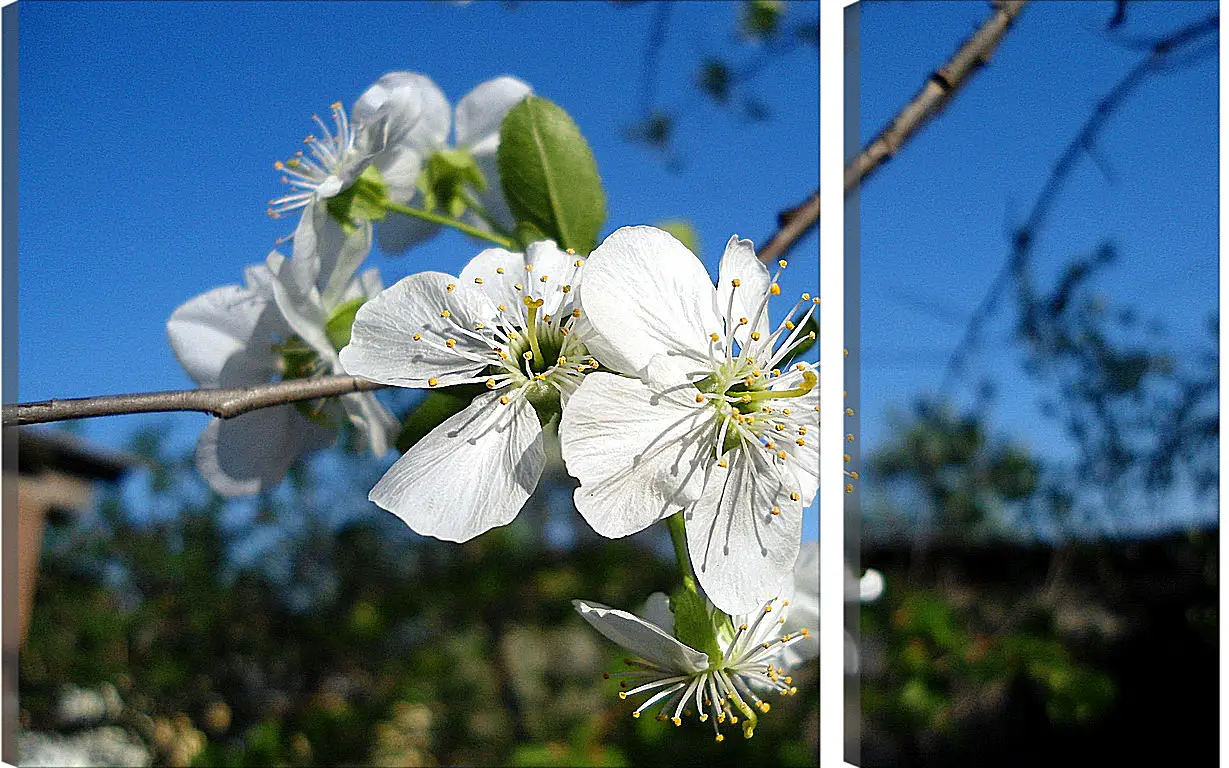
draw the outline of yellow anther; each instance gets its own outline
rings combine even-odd
[[[731,280],[731,285],[735,288],[737,288],[741,286],[741,280],[737,278],[735,278]]]
[[[855,471],[850,473],[850,477],[855,480],[859,479],[860,478],[860,474],[859,473]]]
[[[422,334],[420,333],[415,333],[412,337],[414,341],[420,341],[422,338]]]
[[[804,627],[799,630],[799,633],[805,638],[809,638],[810,634],[809,629]]]
[[[576,251],[572,248],[568,247],[570,248],[565,249],[565,253],[566,253],[570,255],[575,255]]]
[[[446,285],[446,292],[450,293],[454,291],[456,287],[455,283],[450,283]]]
[[[778,459],[783,460],[787,459],[789,454],[784,450],[778,450],[777,455]]]
[[[497,353],[499,357],[503,360],[507,360],[508,359],[508,355],[505,351],[501,350],[497,350]]]
[[[761,702],[759,706],[760,711],[764,713],[769,712],[770,708],[770,704],[766,702]]]
[[[274,162],[274,168],[277,170],[282,170],[285,168],[285,164],[280,160]]]
[[[557,365],[565,365],[567,364],[567,360],[566,356],[561,356],[557,358]]]
[[[514,288],[519,291],[523,290],[524,287],[523,284],[518,282],[514,284]]]
[[[791,410],[787,408],[783,408],[785,409],[782,409],[782,414],[786,416],[788,416],[791,414]]]
[[[475,277],[474,279],[474,283],[477,284],[483,284],[483,278],[479,277]]]
[[[671,718],[671,722],[676,726],[681,726],[682,722],[680,718],[676,716]]]
[[[562,285],[561,289],[563,293],[569,293],[571,289],[571,285]]]
[[[507,310],[507,308],[506,304],[500,303],[497,308],[499,312],[503,312]]]
[[[444,318],[448,318],[451,317],[451,313],[449,310],[445,309],[440,312],[440,317]]]
[[[532,272],[534,268],[533,264],[528,263],[524,265],[524,267],[527,272]]]
[[[783,269],[787,267],[788,265],[788,261],[784,259],[782,259],[778,261],[779,267]]]
[[[578,268],[582,266],[583,266],[584,262],[582,259],[578,259],[574,262],[574,266]],[[572,253],[574,254],[574,250]]]
[[[779,516],[781,512],[779,507],[778,506],[774,506],[771,510],[771,514],[775,516]]]
[[[503,405],[508,405],[510,401],[509,396],[505,395],[499,398],[499,402]]]
[[[720,340],[720,336],[716,333],[710,333],[710,340],[713,342],[717,342]]]
[[[428,385],[432,387],[437,386],[438,384],[438,379],[434,377],[432,377],[428,379]]]
[[[445,343],[448,348],[454,348],[456,345],[456,339],[447,339]]]
[[[812,298],[810,294],[805,292],[801,294],[802,301],[806,301]]]
[[[695,403],[703,403],[706,399],[702,393],[695,396]]]
[[[618,694],[619,699],[624,700],[626,699],[628,694],[624,691],[619,691]]]
[[[797,326],[791,321],[786,320],[783,326],[788,330],[792,330]]]
[[[485,384],[488,389],[492,389],[496,388],[497,384],[496,380],[494,378],[490,378],[486,380]]]
[[[800,426],[798,429],[798,434],[801,435],[806,435],[807,433],[807,427],[805,426]]]
[[[722,468],[728,468],[728,461],[724,458],[723,458],[718,461],[718,466]]]
[[[719,733],[715,735],[715,741],[719,743],[724,741],[724,735]],[[719,722],[721,722],[721,720],[719,717]]]
[[[336,110],[342,109],[342,102],[338,101],[331,104],[330,107],[331,109]]]
[[[785,425],[781,423],[777,423],[775,426],[775,430],[778,431],[784,431],[786,427],[785,426]]]
[[[821,303],[821,299],[818,297],[816,297],[812,299],[812,303],[816,305],[818,305]]]
[[[498,275],[499,274],[504,274],[506,270],[502,267],[497,267],[496,271]]]
[[[774,296],[779,296],[781,292],[780,286],[776,283],[772,283],[770,287],[770,293]]]
[[[770,450],[776,450],[776,446],[774,442],[769,442],[764,445],[765,449]]]
[[[533,356],[533,351],[527,351],[522,354],[523,359],[528,360],[526,361],[532,360]]]
[[[641,712],[637,711],[632,712],[632,717],[636,719],[639,719],[641,715]]]
[[[764,608],[764,613],[769,613],[773,610],[771,604],[767,604]]]
[[[757,341],[761,339],[761,335],[758,331],[753,333],[752,332],[751,337],[753,341]]]
[[[812,331],[808,333],[808,337],[811,341],[816,339],[816,332]]]
[[[741,317],[738,322],[738,325],[741,326],[748,324],[749,320],[745,317]]]
[[[800,438],[795,441],[798,446],[803,448],[806,444],[805,440],[802,438]]]
[[[845,411],[845,415],[849,417],[851,417],[855,415],[854,410],[851,408],[846,408]]]
[[[582,311],[578,308],[573,309],[571,314],[573,318],[580,318],[582,315]]]
[[[548,276],[544,275],[539,278],[540,282],[544,283],[548,282]]]
[[[799,501],[800,499],[800,494],[797,492],[792,492],[790,495],[790,499],[793,501]]]

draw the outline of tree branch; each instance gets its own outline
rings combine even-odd
[[[219,418],[230,418],[261,408],[357,392],[383,389],[386,385],[351,376],[330,376],[310,379],[300,379],[264,385],[225,389],[205,389],[129,394],[23,403],[3,406],[3,426],[7,427],[103,416],[156,412],[191,411],[205,412]]]
[[[805,234],[818,222],[820,214],[820,193],[818,189],[814,194],[801,204],[781,212],[778,216],[778,230],[758,252],[759,259],[765,263],[770,263],[779,259]]]
[[[1219,13],[1213,13],[1202,20],[1182,28],[1154,42],[1150,51],[1103,97],[1058,158],[1023,224],[1013,234],[1010,252],[967,324],[961,338],[948,359],[940,385],[940,391],[948,393],[969,352],[976,343],[981,327],[992,314],[1013,276],[1023,272],[1032,254],[1032,247],[1063,185],[1073,171],[1080,156],[1095,146],[1096,139],[1108,120],[1148,77],[1164,70],[1170,55],[1202,40],[1205,36],[1218,33]]]
[[[928,77],[922,88],[891,122],[845,169],[844,187],[846,194],[898,152],[926,122],[945,108],[955,94],[969,79],[973,73],[988,63],[1003,37],[1025,5],[1026,0],[995,0],[991,17],[963,44],[946,64]]]

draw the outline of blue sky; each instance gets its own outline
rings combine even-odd
[[[685,217],[699,230],[703,258],[713,272],[724,242],[734,232],[761,242],[773,231],[778,211],[809,196],[818,181],[818,55],[807,45],[767,66],[753,91],[772,110],[769,122],[749,123],[711,105],[690,84],[702,56],[726,53],[738,61],[753,56],[734,38],[736,4],[688,2],[675,7],[662,53],[658,101],[683,109],[674,137],[685,167],[673,174],[657,154],[623,139],[622,129],[639,116],[642,53],[654,9],[594,3],[477,3],[461,7],[442,3],[78,3],[23,0],[19,8],[19,396],[22,401],[191,387],[165,339],[165,320],[179,304],[218,285],[240,282],[244,266],[260,262],[292,223],[265,218],[265,202],[281,193],[272,162],[297,150],[313,115],[339,99],[348,104],[384,72],[407,69],[430,75],[454,103],[478,83],[501,74],[514,74],[569,111],[591,144],[610,200],[605,234],[620,226]],[[397,260],[372,254],[387,284],[422,269],[457,271],[479,248],[463,236],[449,233]],[[787,295],[816,288],[818,239],[812,234],[797,249],[784,286]],[[139,423],[169,417],[125,416],[86,422],[84,434],[103,445],[118,446]],[[170,418],[184,447],[192,443],[208,417],[185,413]],[[790,20],[816,17],[816,7],[801,2],[790,9]],[[809,538],[818,535],[814,512],[805,523]]]
[[[937,390],[945,363],[967,320],[1008,253],[1007,233],[1023,220],[1058,156],[1105,94],[1143,55],[1114,44],[1102,29],[1115,11],[1110,2],[1031,2],[990,63],[933,123],[863,187],[861,194],[862,376],[860,397],[863,449],[872,451],[890,437],[890,414]],[[1213,55],[1152,80],[1132,95],[1103,131],[1098,148],[1113,170],[1111,183],[1087,157],[1081,158],[1033,252],[1037,279],[1047,286],[1071,257],[1091,252],[1106,238],[1118,245],[1119,259],[1093,286],[1114,304],[1135,306],[1142,320],[1159,319],[1180,366],[1211,345],[1205,323],[1217,306],[1218,248],[1218,145],[1217,58]],[[878,131],[989,12],[985,2],[871,2],[861,7],[860,124],[864,143]],[[987,374],[1000,385],[991,413],[991,428],[1053,461],[1072,456],[1074,450],[1057,422],[1043,416],[1038,406],[1042,392],[1024,376],[1020,346],[1010,343],[1012,312],[1008,309],[987,327],[981,352],[956,396],[968,404],[976,378]],[[1130,3],[1124,34],[1141,37],[1160,35],[1199,20],[1216,9],[1211,2]],[[1205,505],[1174,504],[1157,524],[1174,525],[1217,511]]]

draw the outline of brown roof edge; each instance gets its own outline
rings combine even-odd
[[[36,474],[48,471],[57,471],[87,479],[114,482],[131,469],[148,465],[146,460],[135,454],[98,447],[65,431],[33,428],[18,428],[17,433],[17,469],[19,474]]]

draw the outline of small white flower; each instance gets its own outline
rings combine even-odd
[[[545,241],[531,244],[523,255],[496,248],[480,252],[457,277],[437,272],[423,272],[405,278],[364,305],[355,317],[350,344],[341,351],[340,360],[348,373],[394,386],[428,388],[480,383],[489,389],[425,436],[388,470],[368,496],[374,503],[402,518],[415,532],[450,541],[466,541],[490,529],[511,522],[538,483],[544,464],[542,425],[563,406],[595,363],[573,328],[581,312],[572,305],[584,261]]]
[[[755,612],[734,617],[717,630],[717,643],[722,657],[716,660],[673,637],[673,623],[666,596],[658,592],[649,598],[645,612],[650,620],[599,604],[578,600],[572,602],[581,616],[604,636],[639,657],[625,660],[631,670],[603,676],[621,678],[620,699],[641,695],[648,696],[632,714],[634,718],[658,704],[658,718],[681,726],[682,716],[697,713],[700,722],[711,721],[718,741],[725,740],[718,725],[728,722],[733,725],[744,719],[744,735],[749,738],[757,718],[753,711],[768,712],[771,706],[759,694],[771,692],[791,696],[797,692],[784,660],[786,651],[796,644],[810,640],[810,628],[784,631],[790,600],[784,597],[774,598]]]
[[[295,236],[299,237],[305,226],[336,226],[327,219],[309,215],[317,203],[335,196],[352,186],[370,166],[379,172],[390,201],[404,204],[421,195],[418,180],[434,154],[446,150],[452,119],[450,105],[436,84],[423,74],[394,71],[383,76],[360,96],[348,118],[340,101],[331,106],[333,129],[317,116],[313,116],[322,136],[307,136],[308,154],[300,151],[287,161],[274,163],[291,192],[269,203],[269,214],[274,217],[300,209],[306,209]],[[509,232],[515,225],[500,187],[496,162],[500,124],[509,110],[531,92],[529,86],[514,78],[503,76],[480,84],[456,106],[456,148],[468,151],[487,181],[487,188],[473,194],[495,224]],[[438,225],[394,213],[381,221],[378,232],[381,248],[397,254],[437,233]],[[470,211],[466,216],[470,224],[485,229],[490,227]]]
[[[246,286],[230,285],[209,291],[179,306],[168,321],[168,332],[174,352],[191,378],[202,388],[223,388],[263,384],[275,379],[342,372],[335,348],[329,337],[329,322],[338,312],[381,290],[379,278],[374,268],[355,278],[353,272],[371,244],[369,227],[345,240],[328,243],[321,250],[304,250],[309,240],[296,241],[293,259],[287,260],[274,250],[265,264],[246,269]],[[247,495],[269,489],[279,483],[294,460],[306,452],[332,445],[341,416],[348,417],[377,456],[387,450],[389,433],[397,423],[370,392],[349,394],[334,402],[272,406],[232,418],[212,420],[197,443],[196,458],[198,469],[214,491],[227,496]]]
[[[590,255],[580,299],[587,345],[607,367],[639,376],[639,380],[603,373],[588,376],[563,415],[560,430],[562,453],[570,473],[581,481],[575,496],[576,507],[598,533],[612,538],[632,534],[682,509],[685,514],[688,547],[697,578],[710,599],[727,614],[744,613],[775,595],[794,566],[801,537],[802,509],[814,499],[818,488],[819,392],[814,364],[797,361],[783,371],[777,367],[813,335],[804,329],[818,302],[806,293],[777,327],[769,325],[768,300],[781,292],[776,280],[756,258],[750,241],[731,237],[721,261],[719,285],[715,289],[700,261],[669,233],[650,227],[628,227],[616,231]],[[788,319],[805,306],[805,313],[796,321]]]

